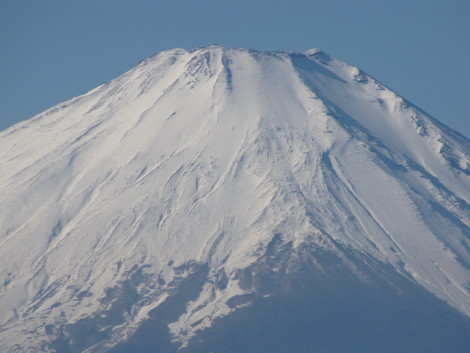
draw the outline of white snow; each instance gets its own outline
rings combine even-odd
[[[0,350],[7,351],[29,329],[31,351],[43,338],[39,328],[61,320],[71,323],[99,311],[106,289],[118,285],[135,266],[149,265],[145,272],[169,282],[175,278],[175,267],[190,261],[209,264],[211,273],[223,269],[230,280],[226,290],[217,290],[211,282],[206,283],[199,297],[170,329],[181,341],[232,310],[225,305],[229,298],[243,293],[233,276],[236,270],[251,265],[275,233],[281,233],[283,241],[299,245],[307,239],[334,251],[331,239],[390,264],[465,314],[470,316],[469,271],[470,184],[469,161],[470,142],[456,135],[361,71],[314,49],[303,54],[254,51],[213,46],[190,51],[179,49],[157,54],[117,79],[0,133],[0,320],[4,325],[0,337]],[[149,290],[155,305],[142,302],[128,324],[134,326],[167,296],[165,284]],[[78,290],[93,293],[81,301],[72,299]]]

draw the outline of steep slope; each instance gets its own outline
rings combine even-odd
[[[353,289],[377,285],[387,294],[394,288],[408,295],[408,308],[421,297],[436,308],[436,316],[456,317],[470,328],[470,142],[433,119],[361,71],[314,49],[305,53],[262,52],[213,46],[190,51],[178,49],[152,56],[121,77],[0,133],[0,284],[1,351],[70,351],[105,352],[123,342],[132,342],[145,323],[156,322],[153,332],[163,332],[170,352],[175,347],[195,347],[194,337],[259,301],[286,296],[300,281],[294,281],[280,292],[278,288],[305,271],[305,279],[321,277],[324,289],[349,272]],[[319,273],[332,273],[328,282]]]

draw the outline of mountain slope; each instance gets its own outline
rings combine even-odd
[[[1,351],[73,351],[104,352],[121,342],[131,341],[147,322],[156,321],[171,347],[195,347],[194,337],[264,298],[279,298],[298,286],[296,280],[281,291],[278,287],[306,269],[306,280],[320,273],[332,273],[331,284],[347,272],[354,277],[352,288],[374,285],[407,293],[404,288],[416,286],[409,298],[427,298],[437,310],[469,324],[470,306],[470,142],[430,117],[364,73],[315,49],[305,53],[263,52],[214,46],[190,51],[175,49],[149,58],[121,77],[0,133],[0,231],[0,289]]]

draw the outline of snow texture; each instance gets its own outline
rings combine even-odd
[[[206,264],[209,272],[199,295],[187,305],[184,313],[169,326],[175,340],[184,345],[195,333],[238,308],[227,304],[230,299],[247,293],[237,281],[237,272],[255,263],[275,237],[281,243],[292,242],[294,248],[306,243],[335,253],[337,244],[369,255],[413,280],[466,315],[470,315],[470,141],[435,120],[357,68],[313,49],[305,53],[267,52],[213,46],[191,50],[175,49],[151,57],[120,77],[0,133],[0,351],[38,351],[53,333],[46,328],[59,324],[72,324],[111,307],[110,292],[138,272],[147,279],[136,285],[136,298],[117,332],[124,338],[171,294],[172,285],[192,272],[191,264]]]

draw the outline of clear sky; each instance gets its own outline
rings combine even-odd
[[[178,47],[187,48],[218,44],[230,47],[247,47],[260,50],[276,50],[303,51],[315,47],[362,69],[442,122],[470,138],[470,116],[468,112],[470,72],[470,0],[238,0],[234,1],[222,0],[0,0],[0,130],[31,117],[52,106],[89,90],[122,74],[143,59],[157,52]]]

